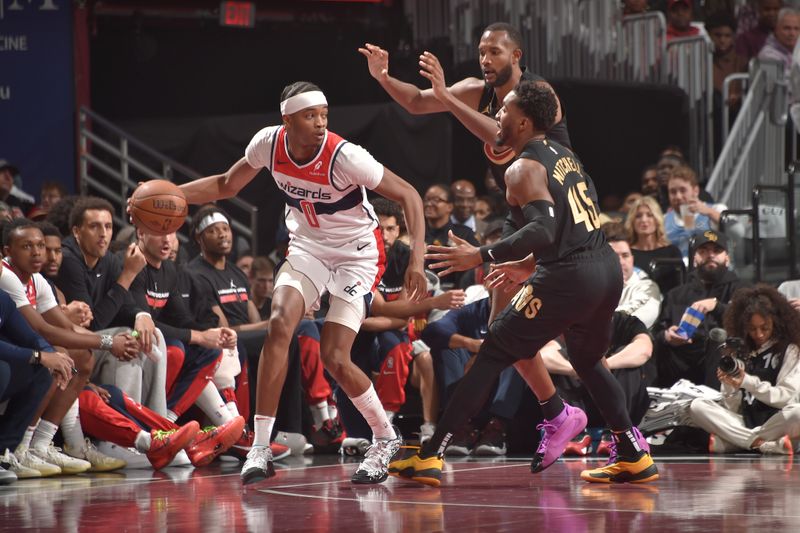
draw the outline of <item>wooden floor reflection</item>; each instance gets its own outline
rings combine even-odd
[[[527,459],[449,461],[443,487],[436,489],[390,478],[386,483],[374,486],[352,485],[348,479],[356,464],[342,464],[336,455],[312,458],[292,458],[280,468],[276,478],[244,489],[238,478],[238,463],[218,463],[206,468],[179,467],[157,472],[138,470],[22,481],[0,488],[0,530],[8,531],[22,530],[92,532],[153,531],[185,532],[282,531],[326,532],[507,531],[671,531],[685,533],[696,531],[800,531],[800,468],[795,469],[792,459],[754,456],[657,458],[662,478],[656,484],[609,486],[585,484],[577,477],[581,469],[597,463],[597,459],[561,461],[536,477],[529,472]]]

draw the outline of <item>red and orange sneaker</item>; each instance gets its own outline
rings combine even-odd
[[[564,455],[571,456],[577,456],[581,457],[589,455],[591,451],[591,447],[592,440],[590,435],[584,432],[568,442],[564,451]]]
[[[174,459],[176,454],[189,445],[193,440],[200,430],[199,425],[196,421],[191,421],[179,428],[174,430],[151,430],[151,444],[146,456],[155,470],[159,470],[165,467]]]
[[[238,416],[233,419],[220,426],[209,426],[200,431],[197,435],[194,441],[186,450],[192,464],[197,467],[208,465],[218,456],[226,451],[230,448],[242,437],[245,421],[242,416]]]

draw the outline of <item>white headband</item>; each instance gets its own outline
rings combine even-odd
[[[323,92],[319,91],[309,91],[292,96],[281,102],[280,106],[281,114],[284,115],[289,115],[306,108],[315,106],[326,105],[328,104]]]
[[[228,219],[220,212],[215,212],[208,215],[201,220],[197,227],[196,232],[198,234],[202,233],[204,230],[213,224],[220,222],[229,223]]]

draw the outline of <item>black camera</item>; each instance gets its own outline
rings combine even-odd
[[[745,361],[748,357],[748,352],[743,339],[736,337],[729,337],[719,346],[720,360],[718,366],[723,373],[729,376],[736,377],[745,369]]]

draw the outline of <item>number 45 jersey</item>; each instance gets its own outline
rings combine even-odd
[[[552,246],[535,254],[537,263],[545,264],[559,261],[572,254],[597,250],[607,245],[605,237],[600,229],[597,191],[591,179],[586,173],[581,163],[572,151],[553,141],[545,139],[529,141],[519,157],[538,161],[547,169],[549,191],[554,201],[554,214],[556,221],[556,235]],[[519,208],[513,208],[512,215],[520,218],[522,214]],[[519,228],[525,225],[525,221],[515,220]]]
[[[383,176],[384,167],[364,149],[345,140],[335,133],[327,131],[319,150],[311,160],[302,164],[295,162],[289,153],[286,131],[284,126],[271,126],[261,130],[252,138],[244,153],[247,163],[255,168],[265,167],[270,171],[286,203],[286,223],[294,244],[296,239],[310,241],[323,247],[338,248],[343,245],[372,234],[377,227],[377,218],[366,196],[365,188],[372,189],[378,186]]]

